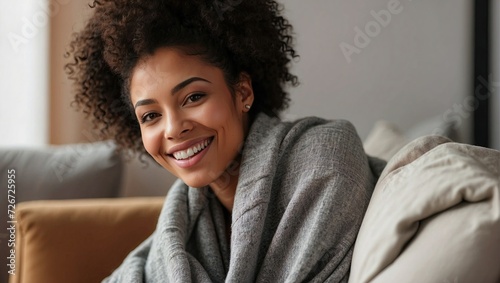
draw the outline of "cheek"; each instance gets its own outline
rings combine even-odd
[[[222,129],[226,129],[233,123],[238,119],[235,114],[235,110],[233,105],[225,101],[222,102],[217,100],[213,100],[208,103],[204,104],[203,107],[200,107],[190,113],[190,119],[199,123],[204,126],[213,130],[218,131]]]
[[[219,104],[215,109],[210,110],[210,119],[211,123],[218,132],[220,140],[219,141],[219,145],[223,151],[225,156],[234,159],[236,154],[243,142],[244,135],[242,119],[234,105],[232,100],[231,100],[223,104]]]
[[[142,129],[141,132],[142,140],[145,148],[148,153],[153,156],[158,155],[160,150],[161,150],[161,142],[160,135],[152,129]]]
[[[234,124],[240,125],[239,124],[240,119],[237,114],[235,107],[231,98],[228,100],[221,102],[211,104],[208,110],[209,119],[213,125],[219,125],[219,127],[234,131]]]

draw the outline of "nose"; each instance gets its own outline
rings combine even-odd
[[[175,140],[181,138],[193,129],[193,124],[190,120],[181,113],[170,112],[166,114],[164,133],[164,138],[170,140]]]

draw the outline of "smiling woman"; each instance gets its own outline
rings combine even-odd
[[[289,72],[289,64],[296,55],[292,45],[291,26],[281,15],[282,8],[273,0],[245,0],[225,6],[218,2],[195,0],[141,1],[94,1],[95,12],[83,31],[77,34],[72,42],[66,71],[76,86],[75,103],[92,116],[96,126],[123,147],[145,153],[180,179],[170,188],[155,233],[128,256],[123,263],[105,282],[278,282],[289,281],[344,282],[348,280],[353,246],[375,183],[385,163],[368,157],[353,126],[347,121],[329,121],[313,117],[291,122],[281,122],[277,116],[288,104],[287,85],[297,85],[297,78]]]
[[[185,55],[182,51],[174,48],[161,48],[136,66],[132,72],[130,83],[130,91],[131,101],[134,106],[137,119],[140,123],[142,140],[146,150],[159,164],[192,187],[202,187],[208,184],[227,209],[231,211],[237,180],[237,176],[231,176],[229,182],[220,179],[228,164],[239,159],[239,153],[249,126],[248,112],[254,98],[250,79],[248,75],[243,74],[232,92],[227,86],[222,71],[218,68],[206,63],[196,56]]]

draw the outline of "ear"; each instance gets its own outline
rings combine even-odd
[[[254,101],[254,95],[253,91],[251,78],[249,74],[245,72],[241,72],[239,76],[239,81],[235,88],[237,104],[239,109],[244,112],[249,112]]]

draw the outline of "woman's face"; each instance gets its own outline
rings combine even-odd
[[[223,175],[227,178],[226,168],[238,161],[239,153],[244,141],[248,124],[246,104],[251,105],[253,101],[253,95],[250,78],[243,75],[241,81],[235,88],[234,98],[226,83],[222,70],[206,63],[196,56],[189,56],[174,48],[160,48],[153,55],[139,62],[132,72],[130,90],[132,103],[140,125],[143,143],[147,152],[162,166],[192,187],[200,187],[219,182]]]

